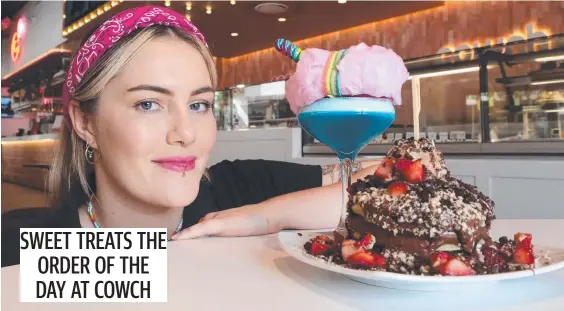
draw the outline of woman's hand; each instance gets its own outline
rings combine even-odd
[[[173,240],[179,240],[190,239],[208,236],[240,236],[263,235],[277,232],[281,230],[281,226],[274,223],[265,215],[264,210],[260,205],[250,205],[246,206],[208,214],[199,221],[199,223],[185,229],[179,233],[173,236]]]

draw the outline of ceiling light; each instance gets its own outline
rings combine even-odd
[[[191,15],[190,14],[186,14],[185,17],[188,21],[191,21]]]
[[[233,6],[234,4],[235,6],[236,2],[235,0],[231,0],[230,2]]]
[[[235,87],[242,89],[240,88],[243,88],[246,86],[244,84],[239,84]]]
[[[261,3],[255,6],[255,11],[262,14],[273,15],[279,15],[284,13],[288,10],[288,6],[280,3],[266,2],[268,3]]]
[[[278,18],[278,21],[281,22],[285,22],[286,20],[286,18],[282,17]]]
[[[552,56],[547,57],[535,58],[535,61],[540,62],[548,62],[553,61],[564,60],[564,54],[560,55]]]
[[[23,35],[26,30],[26,26],[24,18],[23,17],[19,19],[17,23],[17,32],[20,36],[24,36]]]
[[[343,4],[347,2],[347,0],[338,0],[338,3]]]
[[[231,34],[232,37],[237,37],[238,35],[238,33],[234,33],[236,32],[232,33]]]
[[[479,66],[473,66],[475,67],[471,67],[456,69],[442,71],[434,72],[419,74],[415,74],[409,77],[410,80],[412,77],[425,78],[435,77],[449,75],[465,73],[479,71]]]
[[[212,12],[212,7],[211,6],[207,6],[206,8],[206,12],[207,14],[211,14]]]
[[[542,81],[532,82],[531,85],[535,86],[539,85],[554,84],[560,83],[564,83],[564,79],[555,79],[557,80],[552,80]]]
[[[171,1],[165,1],[165,6],[168,7],[169,7],[171,3],[169,2]]]
[[[63,19],[67,18],[66,17],[66,14],[63,14]]]
[[[192,3],[190,2],[186,2],[186,10],[190,11],[192,8]]]

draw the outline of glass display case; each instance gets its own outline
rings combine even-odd
[[[297,126],[297,120],[295,115],[290,109],[288,102],[285,97],[285,81],[280,81],[263,84],[247,86],[240,86],[216,92],[214,111],[219,130],[263,129],[274,127],[293,127]]]
[[[395,140],[412,137],[418,132],[419,137],[428,137],[436,141],[445,154],[531,154],[564,155],[564,34],[547,37],[495,46],[477,48],[404,61],[410,73],[410,78],[402,87],[402,106],[396,106],[396,118],[389,130],[363,150],[360,155],[372,155],[385,154]],[[310,155],[334,154],[328,147],[315,141],[304,132],[303,153]]]
[[[214,116],[216,120],[218,130],[232,130],[232,118],[231,91],[229,90],[215,92],[215,98],[213,110]]]

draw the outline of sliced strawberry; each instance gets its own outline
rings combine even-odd
[[[514,239],[517,245],[517,247],[521,247],[530,248],[532,247],[532,235],[529,233],[517,233],[514,235]]]
[[[365,251],[361,251],[354,254],[349,257],[347,261],[348,263],[362,266],[368,268],[373,268],[378,267],[384,269],[386,268],[386,262],[383,256],[378,254]]]
[[[525,264],[529,265],[534,264],[534,255],[532,249],[524,247],[517,247],[513,255],[513,261],[518,264]]]
[[[325,254],[330,248],[330,245],[318,243],[319,242],[313,242],[311,246],[310,251],[311,255],[317,256]]]
[[[382,255],[375,253],[371,253],[371,254],[375,259],[376,263],[376,267],[383,269],[386,269],[387,267],[386,259]]]
[[[387,180],[391,178],[392,172],[393,161],[387,158],[384,158],[381,162],[379,166],[376,170],[374,174],[377,177],[383,180]]]
[[[462,261],[458,259],[454,258],[450,260],[441,268],[441,270],[440,271],[442,275],[449,276],[464,276],[475,275],[476,273],[472,268]]]
[[[398,196],[403,195],[406,193],[407,193],[407,186],[404,182],[398,181],[391,183],[388,187],[388,192],[390,196],[394,197]]]
[[[413,161],[403,158],[399,159],[398,159],[395,165],[395,166],[397,170],[403,173],[405,171],[412,165]]]
[[[438,253],[434,253],[431,257],[431,262],[432,266],[436,271],[440,271],[440,270],[451,258],[451,257],[448,253],[444,252],[440,252]]]
[[[376,239],[372,234],[368,233],[358,242],[358,245],[364,248],[365,249],[372,249],[376,241]]]
[[[410,167],[406,169],[402,172],[404,176],[405,180],[411,183],[418,183],[423,181],[424,179],[424,173],[423,164],[419,160],[411,163]]]
[[[344,240],[341,244],[341,254],[343,258],[345,261],[352,255],[360,251],[364,251],[364,248],[360,246],[358,242],[354,240]]]
[[[318,236],[316,236],[313,240],[313,242],[318,242],[323,244],[324,243],[327,241],[331,240],[332,239],[328,236],[322,235]]]

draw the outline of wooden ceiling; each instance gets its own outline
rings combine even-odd
[[[267,48],[272,47],[276,39],[283,38],[294,41],[393,17],[407,14],[443,5],[444,1],[415,1],[403,2],[381,1],[350,1],[342,5],[336,1],[285,1],[277,2],[289,7],[285,13],[273,15],[266,15],[256,11],[254,7],[266,1],[237,1],[234,5],[227,1],[208,2],[198,1],[193,2],[191,11],[186,11],[186,1],[172,1],[170,8],[183,13],[189,13],[193,22],[205,35],[214,56],[221,57],[233,57]],[[68,47],[75,45],[74,41],[78,40],[109,15],[129,7],[151,4],[156,5],[164,5],[164,1],[153,1],[135,2],[125,1],[96,20],[97,23],[91,23],[70,34]],[[211,14],[205,13],[208,5],[213,9]],[[285,22],[278,22],[279,17],[287,18]],[[237,38],[230,35],[234,32],[238,33]]]

